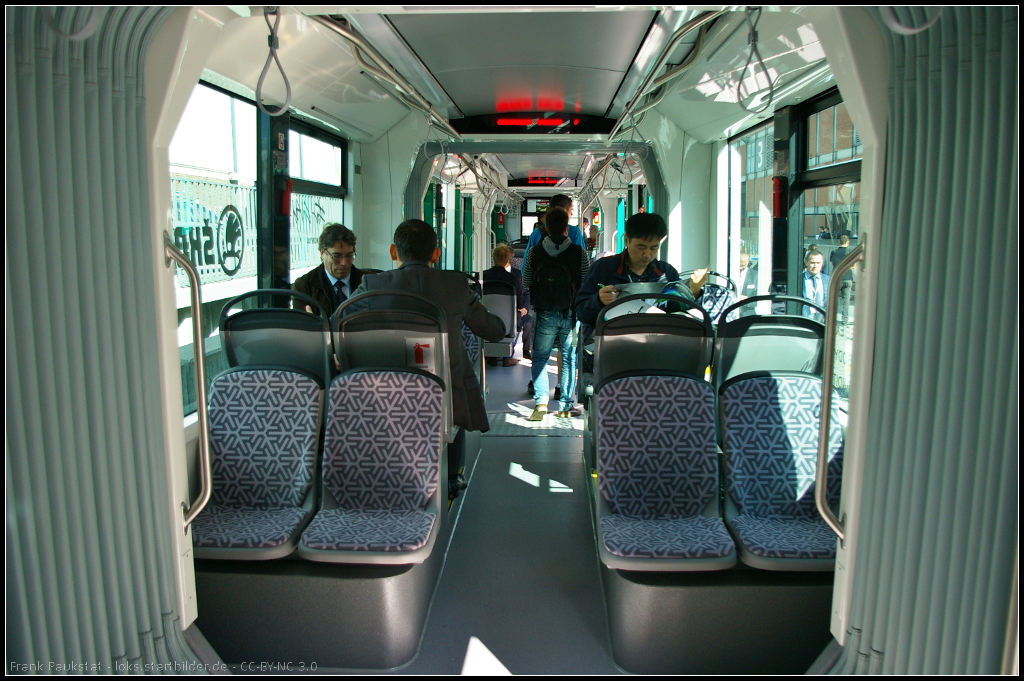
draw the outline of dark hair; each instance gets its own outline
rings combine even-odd
[[[546,224],[549,236],[561,236],[566,234],[569,218],[568,212],[564,208],[558,207],[549,207],[546,217]]]
[[[429,262],[437,245],[437,237],[433,228],[424,221],[417,219],[410,219],[403,222],[396,228],[393,239],[400,260],[416,260]]]
[[[324,252],[338,242],[348,244],[355,248],[357,239],[355,234],[346,227],[338,223],[330,223],[325,225],[323,230],[319,238],[319,249]]]
[[[661,240],[666,237],[668,233],[667,226],[664,219],[659,215],[652,213],[637,213],[628,218],[625,225],[625,235],[627,239],[633,239],[638,238],[647,239],[651,237],[656,237]]]
[[[572,200],[568,195],[562,194],[558,194],[551,198],[548,203],[549,210],[553,207],[563,208],[567,211],[572,207]]]

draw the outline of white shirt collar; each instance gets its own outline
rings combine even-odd
[[[331,286],[334,287],[336,283],[339,279],[333,276],[325,266],[324,270],[327,277]],[[350,280],[351,278],[351,269],[350,274],[340,280],[345,284],[346,289],[351,290]]]

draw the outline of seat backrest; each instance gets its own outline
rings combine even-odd
[[[627,314],[608,318],[605,313],[614,312],[616,307],[645,299],[645,295],[629,295],[603,309],[594,336],[594,382],[599,383],[615,375],[632,371],[651,373],[677,372],[699,377],[703,376],[712,359],[714,332],[707,313],[694,303],[681,299],[673,299],[682,309],[698,311],[702,319],[697,319],[686,313],[676,314]]]
[[[726,309],[717,328],[712,382],[718,387],[734,377],[756,371],[791,371],[804,372],[820,376],[822,372],[825,330],[822,322],[797,314],[766,314],[739,316],[744,308],[753,310],[757,303],[770,301],[773,306],[792,306],[798,302],[803,307],[808,302],[798,298],[778,296],[757,296]]]
[[[213,502],[219,505],[240,508],[272,508],[300,506],[311,488],[317,454],[324,390],[322,380],[311,373],[278,366],[254,366],[229,369],[214,379],[210,386],[209,409]]]
[[[327,312],[316,300],[297,292],[278,289],[265,289],[245,293],[229,301],[222,309],[220,320],[220,334],[229,366],[288,366],[319,376],[325,386],[332,376],[330,363],[331,341]],[[313,313],[281,307],[243,309],[231,314],[231,310],[248,298],[266,297],[285,299],[296,298],[313,308]]]
[[[738,289],[736,283],[728,276],[712,270],[707,270],[708,281],[703,287],[700,304],[708,312],[713,324],[718,324],[722,317],[722,313],[730,306],[736,303],[738,298]],[[680,281],[687,281],[696,270],[690,270],[679,274]]]
[[[323,479],[325,490],[330,492],[340,507],[352,510],[423,510],[438,486],[442,436],[443,396],[442,386],[436,376],[414,369],[375,371],[357,370],[344,372],[334,379],[329,390],[324,448]]]
[[[402,291],[374,290],[349,299],[336,310],[330,321],[337,360],[342,372],[357,369],[417,369],[433,375],[439,379],[444,390],[443,411],[445,423],[452,424],[451,377],[446,315],[441,308],[423,296]]]
[[[505,325],[506,331],[506,338],[514,338],[516,333],[518,316],[516,312],[516,298],[514,286],[508,282],[496,281],[488,281],[483,284],[482,302],[490,313],[500,318]]]
[[[822,381],[820,377],[801,372],[759,372],[730,378],[720,389],[719,398],[723,450],[725,454],[727,488],[741,514],[794,517],[817,515],[814,490],[819,432]],[[829,439],[830,458],[827,497],[831,503],[837,503],[841,484],[843,437],[837,408],[833,406]]]
[[[381,368],[416,368],[437,375],[447,387],[449,381],[449,372],[445,313],[436,305],[425,298],[415,294],[396,291],[371,291],[351,298],[340,306],[331,319],[336,355],[341,371],[368,367]]]
[[[626,376],[595,385],[598,474],[600,491],[614,513],[639,518],[699,515],[716,496],[718,488],[718,470],[715,425],[715,395],[710,385],[704,381],[681,375],[648,375]]]

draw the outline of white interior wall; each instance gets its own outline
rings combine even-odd
[[[356,201],[358,230],[357,235],[360,246],[360,262],[362,266],[387,270],[392,268],[389,250],[394,230],[404,218],[403,200],[405,188],[408,183],[415,158],[423,141],[427,138],[428,130],[424,116],[418,112],[412,112],[374,142],[360,144],[361,171],[360,192]]]
[[[344,224],[355,232],[357,239],[357,249],[356,266],[372,267],[364,262],[362,232],[362,185],[361,162],[361,144],[350,140],[348,144],[348,164],[349,192],[344,201]],[[360,174],[356,173],[356,167],[360,167]]]
[[[669,211],[665,216],[669,229],[667,261],[681,271],[705,267],[714,260],[711,213],[714,170],[712,162],[713,154],[712,145],[700,143],[656,110],[651,110],[640,127],[640,132],[652,145],[669,197]]]

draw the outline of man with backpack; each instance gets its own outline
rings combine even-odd
[[[536,406],[530,421],[541,421],[546,413],[549,398],[547,363],[556,340],[561,349],[563,359],[559,372],[559,417],[571,418],[576,374],[576,354],[571,343],[576,320],[573,310],[575,297],[588,272],[589,262],[586,252],[567,237],[569,214],[563,207],[548,208],[546,216],[547,237],[528,250],[524,260],[523,285],[529,289],[535,314],[533,355],[532,362],[533,394]]]

